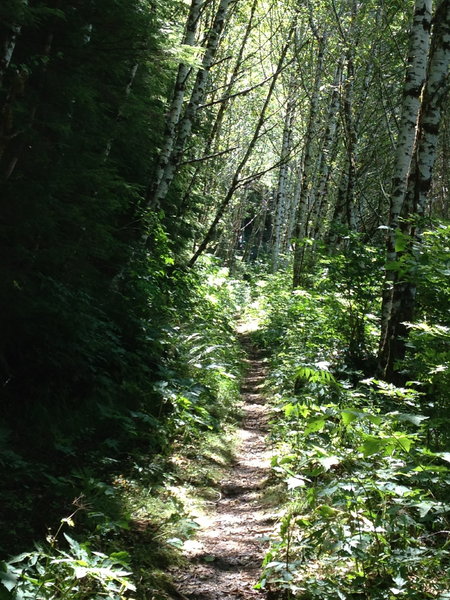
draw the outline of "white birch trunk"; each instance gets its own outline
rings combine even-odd
[[[4,75],[10,64],[13,56],[17,41],[17,39],[21,32],[22,26],[19,22],[11,25],[9,32],[5,36],[4,40],[2,42],[2,47],[0,57],[0,87],[2,84]],[[28,0],[21,0],[24,7],[28,7]]]
[[[223,99],[220,103],[219,109],[215,118],[214,122],[205,142],[203,149],[203,156],[207,156],[209,152],[213,151],[213,153],[219,150],[218,143],[220,139],[220,134],[224,117],[228,107],[233,99],[233,89],[241,74],[242,65],[244,58],[244,53],[254,25],[254,18],[259,0],[253,0],[248,21],[231,74],[223,94]],[[198,178],[201,168],[201,160],[193,174],[184,194],[178,213],[180,216],[187,203],[189,196]]]
[[[411,32],[406,75],[403,91],[403,102],[394,165],[394,173],[392,182],[391,201],[389,220],[389,228],[387,238],[387,265],[394,263],[397,257],[396,246],[396,236],[398,231],[399,219],[404,205],[416,136],[421,94],[426,77],[426,73],[430,42],[430,35],[432,0],[415,0],[414,16]],[[395,335],[392,318],[394,289],[397,275],[393,269],[386,269],[382,301],[381,330],[379,353],[378,357],[380,375],[385,376],[392,367],[394,358],[391,350],[391,346]]]
[[[395,260],[395,237],[398,226],[398,220],[401,213],[407,187],[407,181],[413,153],[422,89],[425,81],[430,39],[432,0],[415,0],[414,18],[410,38],[410,45],[407,63],[407,69],[403,92],[403,102],[394,165],[394,174],[392,182],[391,203],[389,219],[388,248],[387,262]]]
[[[434,20],[433,39],[430,56],[427,81],[424,89],[421,112],[419,119],[419,130],[417,148],[415,159],[416,163],[416,187],[414,207],[415,211],[421,218],[424,214],[432,181],[432,173],[436,158],[440,124],[441,120],[441,109],[445,96],[448,96],[448,86],[450,55],[450,0],[442,0],[436,10]]]
[[[148,202],[148,206],[159,207],[166,196],[175,175],[185,147],[186,142],[190,135],[197,112],[206,94],[206,90],[209,79],[210,70],[214,60],[225,24],[228,8],[231,0],[221,0],[216,13],[213,25],[209,33],[205,52],[202,61],[202,65],[198,72],[184,116],[176,121],[170,116],[169,120],[174,122],[171,138],[170,150],[164,151],[164,169],[160,168],[157,174],[157,186],[155,192]],[[181,106],[177,105],[176,116],[180,116]]]
[[[191,69],[190,65],[184,63],[180,63],[174,89],[169,111],[166,118],[164,137],[159,159],[151,190],[149,189],[147,193],[147,200],[149,205],[158,205],[160,200],[165,194],[165,187],[163,183],[163,179],[173,151],[177,132],[177,128],[182,110],[188,77]],[[204,0],[192,0],[187,21],[186,28],[182,42],[186,46],[194,46],[196,41],[197,31]]]
[[[21,25],[13,25],[9,33],[5,38],[2,45],[2,52],[0,58],[0,87],[5,73],[9,66],[15,49],[16,43],[17,38],[20,33],[21,29]]]

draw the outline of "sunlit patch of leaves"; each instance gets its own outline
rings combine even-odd
[[[265,559],[259,587],[281,593],[290,598],[325,600],[363,598],[370,600],[419,599],[444,599],[448,589],[450,509],[448,487],[450,483],[449,453],[429,449],[430,434],[434,427],[432,411],[425,402],[423,386],[416,379],[401,387],[373,378],[363,378],[364,370],[350,369],[345,348],[347,329],[339,311],[349,310],[348,302],[332,299],[333,282],[322,280],[320,294],[313,290],[280,291],[276,280],[267,286],[266,309],[269,316],[260,337],[273,349],[270,379],[273,392],[271,435],[278,449],[272,460],[273,473],[284,484],[288,500],[284,504],[278,529]],[[354,312],[368,314],[372,323],[372,310],[365,295],[362,308],[357,297],[352,299]],[[445,336],[445,330],[419,327],[415,330],[421,335]]]

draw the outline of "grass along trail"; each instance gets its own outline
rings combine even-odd
[[[269,473],[269,463],[270,455],[266,441],[267,423],[268,417],[262,390],[266,374],[265,363],[244,332],[242,342],[247,352],[247,372],[242,385],[242,421],[237,432],[238,444],[233,466],[221,484],[219,499],[207,519],[201,521],[201,528],[194,539],[186,545],[186,556],[189,562],[188,567],[175,575],[176,588],[179,592],[179,597],[191,600],[239,600],[266,599],[266,593],[252,589],[260,576],[260,567],[267,545],[267,537],[273,528],[274,518],[268,506],[264,507],[262,500],[263,488]]]

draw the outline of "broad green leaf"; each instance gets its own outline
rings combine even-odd
[[[9,572],[4,572],[0,571],[0,581],[5,588],[9,591],[12,591],[16,585],[18,580],[18,577],[12,573],[8,571]]]
[[[298,412],[297,406],[293,404],[289,403],[290,404],[285,405],[284,409],[285,417],[288,418],[294,415],[297,416]]]
[[[436,453],[436,457],[437,456],[443,460],[450,463],[450,452],[438,452],[440,453]]]
[[[353,421],[358,420],[366,419],[373,423],[373,424],[378,425],[382,423],[382,418],[373,414],[353,409],[343,409],[341,412],[341,417],[344,424],[346,426],[353,422]]]
[[[402,433],[403,432],[394,432],[394,435],[390,439],[408,453],[413,443],[413,439],[407,435]]]
[[[335,517],[339,512],[339,511],[327,505],[321,505],[317,507],[317,511],[322,517],[329,518]]]
[[[322,431],[325,427],[326,421],[324,418],[320,417],[319,418],[315,418],[309,421],[307,426],[305,429],[305,435],[308,435],[309,433]]]
[[[358,414],[357,412],[352,410],[353,409],[344,409],[341,413],[341,417],[344,425],[346,426],[358,419]]]
[[[89,569],[85,567],[77,566],[75,566],[74,571],[75,578],[80,579],[84,578],[89,571]]]
[[[427,515],[430,510],[435,506],[435,503],[430,501],[423,501],[419,503],[416,506],[419,510],[420,517],[423,518]]]
[[[167,540],[167,544],[168,544],[175,547],[180,549],[183,548],[184,542],[179,538],[174,537]]]
[[[386,447],[386,442],[384,439],[373,437],[366,437],[363,443],[358,449],[358,450],[363,452],[364,456],[370,456],[379,452]]]

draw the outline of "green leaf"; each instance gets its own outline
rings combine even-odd
[[[321,417],[318,417],[313,419],[309,421],[307,426],[304,432],[306,436],[310,433],[322,431],[324,429],[326,422],[325,418]]]
[[[329,519],[336,516],[337,515],[339,511],[327,505],[321,505],[317,507],[317,512],[323,517]]]
[[[184,542],[179,538],[174,537],[167,540],[167,544],[168,544],[175,547],[180,549],[183,548]]]
[[[402,433],[403,432],[394,432],[394,434],[391,439],[399,446],[404,450],[407,452],[409,452],[413,443],[413,439],[407,435]]]
[[[435,504],[434,502],[428,501],[423,501],[419,503],[415,507],[419,509],[420,518],[424,518],[432,508],[434,508]]]
[[[294,415],[295,416],[299,415],[298,414],[298,412],[297,405],[295,405],[290,403],[286,405],[285,405],[284,409],[285,417],[288,418]]]
[[[216,560],[216,556],[208,554],[208,555],[203,556],[202,559],[206,562],[214,562]]]
[[[446,462],[450,463],[450,452],[439,452],[434,454]]]
[[[366,436],[364,441],[362,445],[358,449],[360,452],[361,450],[365,457],[370,456],[379,452],[386,447],[386,440],[384,439],[372,436]]]
[[[89,570],[87,567],[77,566],[75,566],[74,571],[75,578],[80,579],[84,578],[87,574],[88,574]]]
[[[374,415],[370,413],[348,408],[341,411],[341,417],[343,422],[345,426],[349,425],[352,421],[366,419],[373,423],[373,424],[377,425],[381,424],[382,420],[381,417]]]
[[[351,409],[344,409],[341,413],[341,417],[343,422],[345,426],[347,426],[354,421],[358,419],[358,415],[361,414]]]

